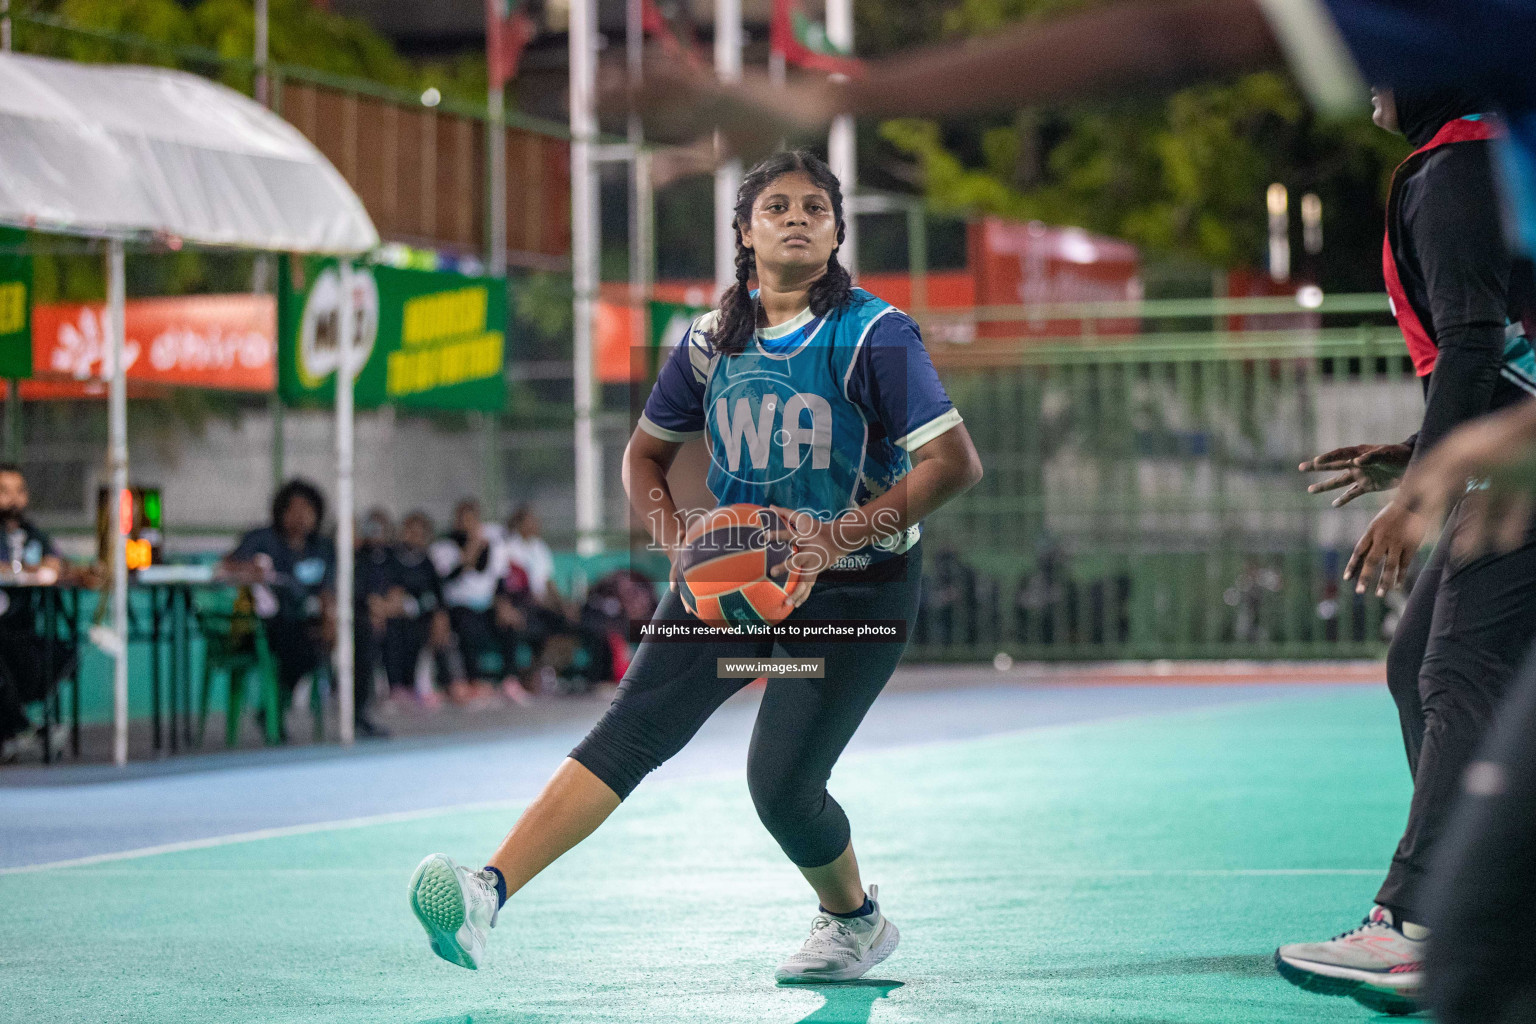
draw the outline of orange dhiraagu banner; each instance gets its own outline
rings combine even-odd
[[[615,302],[600,300],[596,305],[596,371],[598,380],[603,383],[619,383],[631,381],[635,374],[635,352],[644,340],[642,309]]]
[[[128,380],[145,384],[243,391],[268,392],[275,388],[276,303],[272,296],[237,294],[131,300],[126,303],[125,369]],[[33,374],[40,381],[89,381],[110,378],[111,367],[104,322],[104,304],[49,304],[32,308]]]

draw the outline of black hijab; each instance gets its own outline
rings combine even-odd
[[[1422,147],[1448,122],[1467,115],[1488,112],[1490,105],[1484,96],[1466,90],[1446,90],[1422,91],[1395,89],[1394,96],[1399,130],[1403,133],[1415,149]]]

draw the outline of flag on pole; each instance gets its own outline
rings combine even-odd
[[[770,47],[773,52],[782,56],[786,63],[831,74],[862,75],[862,63],[832,43],[828,37],[824,24],[813,20],[802,11],[798,0],[774,0],[772,19],[770,25]]]
[[[683,59],[690,67],[696,68],[701,67],[703,63],[700,58],[694,40],[690,37],[686,43],[681,39],[657,4],[657,0],[642,0],[642,31],[645,36],[657,39],[667,57]]]
[[[510,80],[515,77],[522,52],[536,32],[536,25],[516,0],[485,0],[488,78],[490,86],[494,89],[503,89]]]

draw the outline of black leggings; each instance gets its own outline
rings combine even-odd
[[[1446,821],[1459,793],[1463,770],[1489,731],[1494,715],[1536,633],[1536,532],[1512,553],[1458,563],[1448,552],[1464,517],[1465,505],[1453,509],[1434,552],[1414,585],[1387,657],[1388,685],[1397,704],[1414,788],[1407,825],[1376,901],[1416,924],[1422,922],[1421,889],[1437,841],[1445,834]]]
[[[1498,712],[1496,725],[1465,777],[1465,791],[1452,815],[1427,888],[1428,916],[1432,935],[1427,954],[1428,999],[1442,1024],[1529,1024],[1536,1021],[1536,948],[1531,941],[1531,921],[1536,918],[1536,747],[1536,648],[1530,650],[1510,696]]]
[[[847,849],[851,833],[846,815],[825,788],[834,764],[899,662],[905,642],[810,642],[780,642],[790,657],[825,658],[824,679],[769,679],[761,704],[748,753],[748,784],[759,817],[792,862],[807,869],[832,863]],[[623,799],[652,771],[685,746],[710,715],[751,680],[718,678],[717,658],[767,657],[772,651],[772,641],[723,639],[688,643],[642,642],[607,713],[571,754]],[[820,580],[791,620],[906,620],[909,632],[915,622],[920,588],[920,543],[903,556],[870,568],[860,581]],[[690,620],[676,592],[666,594],[652,621]]]

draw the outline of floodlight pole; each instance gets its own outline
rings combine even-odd
[[[858,275],[856,208],[853,199],[857,187],[855,122],[851,115],[844,114],[835,118],[831,127],[828,144],[829,166],[839,180],[845,203],[845,239],[839,251],[839,259],[856,281]],[[826,29],[828,41],[845,53],[852,53],[854,40],[853,0],[826,0]]]
[[[254,66],[255,70],[253,88],[254,99],[263,106],[269,106],[267,65],[269,58],[269,0],[254,0]]]
[[[735,236],[733,227],[734,207],[743,174],[741,159],[734,157],[718,166],[715,173],[715,273],[717,294],[735,284]],[[741,79],[743,33],[741,0],[716,0],[714,61],[717,74],[721,82],[736,82]],[[716,139],[717,151],[724,143],[717,132]]]
[[[10,15],[10,0],[0,0],[0,52],[10,52],[12,48],[12,21]]]
[[[595,78],[597,13],[596,0],[571,0],[569,30],[572,223],[574,444],[577,551],[585,556],[602,550],[602,500],[600,456],[595,435],[596,388],[594,379],[593,334],[598,284],[598,196],[593,149],[597,132],[595,109]]]
[[[354,509],[353,480],[354,456],[354,382],[353,361],[355,357],[356,321],[351,257],[344,257],[338,261],[339,286],[338,335],[340,339],[336,386],[337,448],[336,620],[335,685],[337,695],[339,740],[344,746],[354,741],[354,579]]]
[[[125,347],[125,256],[122,238],[109,239],[107,276],[108,306],[107,314],[111,356],[111,376],[109,388],[109,453],[111,489],[108,505],[112,591],[113,733],[113,761],[120,766],[128,762],[128,583],[126,559],[126,540],[121,521],[121,500],[128,486],[128,460]]]
[[[651,155],[644,147],[643,129],[639,116],[632,113],[628,122],[628,141],[632,149],[632,187],[630,199],[630,268],[631,300],[638,312],[636,319],[640,326],[641,336],[631,341],[644,351],[649,344],[650,331],[649,308],[654,278],[654,193],[651,171]],[[643,0],[626,0],[626,59],[628,78],[631,86],[638,87],[642,76],[644,41],[643,18]]]
[[[270,108],[269,49],[269,0],[254,0],[253,98],[264,107]],[[285,469],[285,413],[280,394],[274,389],[268,399],[268,409],[272,427],[271,460],[272,488],[274,492],[282,486]],[[264,252],[256,254],[253,272],[252,292],[256,294],[268,294],[274,283],[274,256]]]
[[[488,276],[506,278],[508,255],[506,158],[505,85],[499,81],[500,69],[491,69],[487,95],[487,174],[488,178],[486,252]],[[482,446],[482,504],[488,516],[496,516],[501,500],[501,473],[499,443],[499,415],[494,411],[481,412]]]

